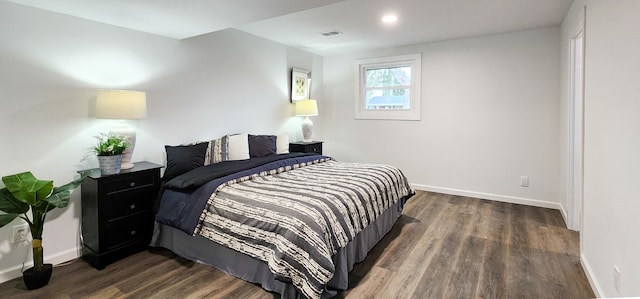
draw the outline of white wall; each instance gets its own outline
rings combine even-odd
[[[634,0],[607,1],[603,0],[588,0],[587,4],[586,29],[585,96],[584,200],[584,212],[582,238],[582,259],[597,291],[596,295],[606,297],[640,296],[640,202],[636,187],[640,177],[640,140],[638,131],[640,127],[640,77],[637,72],[640,68],[640,29],[640,1]],[[621,274],[620,293],[614,289],[613,266],[618,266]]]
[[[227,30],[181,41],[174,40],[34,9],[0,1],[0,176],[30,170],[39,178],[54,180],[57,186],[71,180],[78,169],[97,167],[96,158],[80,161],[94,141],[92,136],[109,130],[114,121],[94,119],[92,110],[95,100],[95,90],[99,88],[117,88],[147,91],[148,118],[130,122],[139,132],[133,161],[146,160],[158,163],[164,163],[164,145],[213,139],[232,132],[267,133],[287,132],[293,140],[301,139],[300,118],[291,117],[288,82],[290,67],[310,69],[314,80],[312,95],[320,97],[322,82],[322,57],[233,30]],[[68,209],[50,213],[44,232],[45,261],[55,263],[78,257],[80,206],[79,192],[75,191]],[[23,261],[31,261],[29,244],[9,244],[11,228],[16,222],[0,229],[0,282],[19,276]]]
[[[440,42],[328,57],[324,57],[324,98],[319,99],[320,115],[316,123],[324,127],[321,138],[325,140],[325,152],[341,160],[387,163],[400,167],[416,187],[422,189],[558,208],[560,199],[559,174],[559,112],[560,60],[559,27],[521,32]],[[406,54],[422,53],[422,120],[415,121],[354,120],[355,75],[354,59]],[[529,176],[530,188],[520,187],[520,176]]]

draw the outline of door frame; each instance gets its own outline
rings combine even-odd
[[[584,71],[585,38],[584,16],[579,22],[570,39],[570,47],[569,60],[570,64],[569,73],[569,159],[568,214],[568,228],[579,232],[582,228],[583,194],[584,154]]]

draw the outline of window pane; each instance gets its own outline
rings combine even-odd
[[[411,67],[406,66],[404,67],[383,68],[377,69],[370,69],[366,70],[366,87],[380,87],[399,86],[397,85],[405,86],[409,86],[411,83]]]
[[[410,110],[410,93],[409,89],[375,89],[373,90],[367,90],[366,93],[365,109],[370,110],[380,110],[384,109],[405,110]]]
[[[404,120],[421,120],[421,71],[422,67],[421,54],[404,55],[372,58],[356,60],[357,73],[355,77],[358,88],[355,99],[356,108],[354,114],[355,119]]]

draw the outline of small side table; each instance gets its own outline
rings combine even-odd
[[[99,169],[92,170],[81,186],[81,197],[83,249],[83,258],[96,268],[100,270],[110,263],[137,252],[147,249],[152,235],[154,221],[152,208],[160,185],[160,169],[164,166],[148,162],[137,162],[132,169],[122,170],[119,174],[102,176]]]
[[[322,155],[322,141],[317,141],[305,142],[301,141],[299,142],[293,142],[289,144],[289,148],[290,152],[316,153],[320,155]]]

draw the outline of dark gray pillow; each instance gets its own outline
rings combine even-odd
[[[276,139],[277,139],[275,135],[248,135],[249,150],[249,154],[251,158],[268,156],[276,154]]]
[[[186,172],[204,165],[205,156],[208,145],[207,141],[202,143],[199,143],[190,145],[170,146],[165,146],[167,158],[167,166],[163,176],[163,180],[167,181]]]

